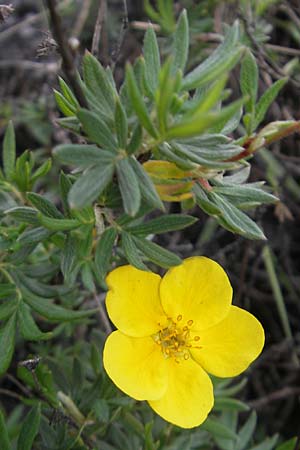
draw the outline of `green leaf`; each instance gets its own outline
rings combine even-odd
[[[20,329],[22,335],[25,340],[34,341],[46,340],[53,337],[53,332],[47,332],[45,333],[40,330],[34,320],[30,312],[30,308],[23,302],[21,302],[18,311],[18,322]]]
[[[97,244],[95,251],[95,265],[98,277],[103,282],[109,269],[111,260],[113,247],[117,236],[117,230],[111,227],[107,228],[101,236]]]
[[[195,115],[191,118],[185,120],[184,118],[178,123],[169,128],[166,135],[166,139],[169,140],[176,138],[183,138],[195,136],[202,133],[212,127],[225,120],[227,120],[232,116],[239,110],[241,105],[244,103],[244,99],[240,99],[225,107],[219,112],[212,112]]]
[[[160,72],[159,83],[159,90],[156,95],[157,111],[157,117],[159,126],[159,130],[162,135],[164,135],[168,124],[168,115],[173,96],[175,79],[171,77],[171,58],[169,58],[164,64]]]
[[[249,411],[250,407],[243,402],[242,401],[231,398],[223,397],[217,397],[215,400],[214,406],[214,410],[217,411],[231,410],[234,411]]]
[[[149,260],[162,267],[167,268],[181,264],[181,260],[178,256],[171,252],[150,241],[136,236],[132,236],[133,240],[137,247]]]
[[[139,183],[139,186],[142,196],[151,207],[157,208],[164,211],[164,206],[159,196],[151,179],[140,163],[134,158],[130,158],[129,161],[134,171]]]
[[[234,162],[225,162],[217,160],[208,159],[204,158],[201,154],[201,150],[198,149],[193,146],[171,143],[172,150],[182,158],[205,167],[217,168],[220,169],[228,169],[234,166]]]
[[[18,307],[18,299],[9,299],[4,301],[4,302],[0,304],[0,321],[3,321],[7,319],[12,316],[17,309]],[[11,287],[10,291],[10,295],[16,292],[16,286],[11,284],[8,285]],[[0,285],[1,293],[1,298],[2,296],[2,291],[6,292],[5,291],[5,287],[2,283],[2,285]]]
[[[245,55],[242,60],[241,66],[240,77],[240,82],[241,90],[244,96],[249,96],[249,101],[245,102],[245,106],[246,112],[253,114],[255,110],[255,105],[257,97],[258,85],[258,69],[255,57],[254,57],[249,49],[247,49]]]
[[[83,74],[86,85],[92,94],[93,102],[101,106],[101,108],[106,115],[113,117],[114,110],[115,104],[115,100],[116,94],[110,81],[107,73],[100,63],[93,55],[88,52],[86,52],[83,59]]]
[[[225,76],[220,76],[220,78],[212,84],[210,88],[206,90],[205,95],[200,97],[198,101],[194,104],[192,108],[189,109],[185,117],[191,117],[194,115],[202,114],[207,112],[213,108],[220,100],[222,93],[227,81],[227,75],[223,75]]]
[[[245,202],[272,203],[279,201],[276,197],[260,188],[249,185],[233,185],[235,184],[230,185],[224,184],[226,185],[217,186],[213,188],[213,192],[224,195],[232,199],[232,200],[236,200],[242,203]]]
[[[78,311],[70,310],[60,306],[54,304],[44,298],[38,296],[34,294],[22,286],[21,289],[24,297],[24,301],[35,311],[50,321],[57,322],[67,322],[85,318],[95,313],[96,310],[90,310]]]
[[[23,207],[14,207],[4,211],[4,214],[10,216],[16,220],[20,222],[23,222],[35,225],[38,224],[37,215],[37,211],[33,208],[29,207],[25,207],[21,206]]]
[[[128,158],[124,158],[117,161],[116,166],[119,186],[123,202],[125,212],[131,216],[135,216],[135,215],[139,209],[141,200],[141,194],[137,177],[134,170],[130,164]]]
[[[238,434],[239,438],[239,439],[236,445],[236,450],[245,450],[249,444],[250,441],[254,433],[256,425],[257,420],[257,416],[255,411],[252,411],[251,415],[249,417],[245,423],[240,429]]]
[[[108,151],[92,145],[78,144],[64,144],[58,146],[54,148],[53,153],[56,158],[61,162],[72,165],[85,168],[97,164],[107,164],[108,162],[112,162],[115,155]]]
[[[270,438],[266,438],[264,441],[257,445],[250,448],[249,450],[272,450],[276,444],[278,440],[278,434],[276,434]]]
[[[279,93],[280,91],[287,82],[288,78],[287,77],[282,79],[278,80],[266,90],[260,99],[256,106],[255,120],[253,128],[255,130],[260,123],[261,123],[264,118],[267,111],[272,102],[273,102]]]
[[[231,230],[246,237],[250,239],[261,239],[265,240],[266,238],[262,231],[255,222],[233,205],[228,202],[225,198],[217,194],[211,192],[210,196],[214,202],[221,212],[222,217],[229,226]],[[225,225],[222,223],[223,227]]]
[[[150,90],[153,95],[157,89],[158,83],[158,76],[160,68],[160,58],[159,49],[157,41],[156,35],[152,27],[149,27],[145,33],[144,42],[143,52],[145,60],[145,75],[146,81]]]
[[[126,113],[119,99],[116,101],[115,116],[115,124],[118,141],[119,146],[121,149],[125,149],[127,144],[128,128],[127,118]]]
[[[82,175],[80,176],[72,186],[69,193],[68,197],[71,208],[81,208],[92,203],[95,199],[96,200],[110,182],[112,178],[114,171],[114,167],[112,163],[107,163],[109,164],[96,165],[89,169]]]
[[[188,22],[187,13],[185,9],[184,9],[181,14],[178,20],[174,36],[174,41],[173,45],[174,57],[172,68],[172,71],[176,72],[178,69],[184,71],[188,56],[189,44],[189,26]]]
[[[42,226],[50,230],[55,232],[58,231],[65,231],[74,229],[79,227],[81,224],[78,220],[74,219],[55,219],[47,217],[39,213],[38,216],[39,221]]]
[[[0,408],[0,446],[1,450],[12,450],[6,425],[5,424],[5,420],[2,412]]]
[[[57,105],[62,113],[67,117],[74,117],[76,114],[76,108],[73,107],[73,106],[61,93],[54,89],[54,95]]]
[[[59,187],[60,195],[64,211],[68,216],[70,215],[70,211],[68,201],[68,194],[71,188],[72,184],[72,183],[69,177],[62,171],[61,172],[59,176]]]
[[[84,131],[89,139],[103,148],[114,152],[118,148],[117,143],[112,132],[104,122],[99,118],[97,114],[91,111],[85,109],[81,109],[77,112],[77,116],[81,123]]]
[[[182,88],[184,90],[190,90],[204,85],[217,79],[221,75],[223,75],[231,70],[238,62],[244,50],[245,49],[238,44],[239,36],[239,26],[238,22],[236,22],[230,29],[225,38],[223,43],[203,62],[193,70],[183,79]]]
[[[8,180],[10,180],[13,178],[15,171],[16,149],[15,133],[14,130],[13,123],[10,121],[8,125],[4,136],[3,147],[3,153],[2,155],[4,172]]]
[[[220,214],[220,210],[215,203],[211,201],[205,191],[199,184],[195,184],[193,187],[193,191],[195,195],[196,199],[196,202],[198,205],[206,214],[211,215],[218,215]]]
[[[18,242],[23,245],[27,244],[31,244],[41,242],[47,239],[51,236],[52,232],[42,227],[38,227],[30,229],[27,230],[18,237],[17,242]]]
[[[75,96],[72,91],[68,86],[64,80],[60,77],[59,78],[59,84],[63,95],[70,104],[76,109],[79,107],[79,104]]]
[[[228,427],[220,422],[218,419],[211,418],[207,418],[203,424],[201,426],[202,429],[208,432],[214,436],[237,441],[238,437],[237,434]]]
[[[77,249],[78,239],[70,233],[67,237],[64,248],[62,252],[61,263],[61,270],[65,279],[67,282],[74,272],[76,268],[77,256]]]
[[[26,195],[28,200],[43,214],[48,217],[53,218],[59,219],[63,218],[63,217],[62,213],[58,210],[54,204],[44,197],[40,195],[33,192],[28,192]]]
[[[141,126],[139,125],[141,124],[137,124],[133,130],[132,134],[131,139],[126,149],[127,153],[128,154],[132,154],[139,150],[142,144],[142,135],[143,131]]]
[[[0,375],[3,375],[5,373],[9,366],[13,355],[15,344],[16,320],[16,314],[13,314],[9,320],[6,323],[0,330]]]
[[[21,430],[18,439],[17,450],[31,450],[35,439],[39,431],[40,422],[41,418],[41,406],[39,402],[36,406],[34,406],[26,416],[23,422]]]
[[[139,225],[133,226],[128,226],[127,231],[136,235],[146,236],[150,234],[154,234],[154,235],[183,229],[195,223],[198,219],[192,216],[185,215],[179,214],[170,214],[168,215],[164,215],[148,221],[148,222]]]
[[[141,255],[133,238],[130,234],[123,231],[121,235],[122,238],[121,243],[124,252],[127,259],[130,264],[141,270],[148,271],[147,267],[143,262]]]
[[[157,132],[153,126],[152,121],[148,112],[144,101],[138,87],[132,67],[133,66],[127,65],[126,70],[126,81],[128,92],[132,106],[135,112],[141,123],[151,136],[157,137]]]
[[[295,438],[290,439],[287,441],[286,441],[277,447],[276,446],[276,450],[294,450],[296,449],[297,437],[293,437]]]
[[[52,166],[52,160],[49,158],[32,174],[31,179],[31,183],[34,183],[37,179],[45,176],[50,170]]]

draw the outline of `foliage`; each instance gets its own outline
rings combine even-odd
[[[7,449],[120,449],[207,449],[214,445],[227,450],[269,450],[293,449],[294,441],[278,445],[278,435],[259,441],[255,435],[256,415],[249,412],[243,425],[238,424],[238,412],[248,411],[248,405],[234,398],[246,382],[215,380],[216,401],[214,411],[201,428],[186,432],[166,424],[151,412],[147,404],[139,404],[121,395],[108,379],[102,367],[101,348],[110,325],[104,321],[103,295],[106,289],[106,273],[116,265],[128,263],[142,270],[149,270],[156,266],[166,268],[180,264],[181,256],[155,242],[156,235],[182,230],[196,222],[195,205],[214,218],[221,227],[250,239],[265,239],[265,235],[247,210],[278,201],[269,188],[264,187],[264,182],[248,182],[253,154],[264,146],[299,129],[298,121],[274,122],[260,128],[269,107],[286,82],[286,77],[276,81],[258,99],[258,67],[243,27],[238,21],[228,27],[221,44],[199,63],[189,55],[189,42],[194,37],[189,28],[187,11],[183,10],[176,22],[172,1],[159,1],[157,11],[146,1],[146,10],[151,19],[159,22],[169,48],[167,57],[162,59],[157,38],[152,26],[146,31],[142,55],[132,65],[127,64],[123,85],[117,90],[111,69],[105,67],[87,51],[83,58],[80,84],[89,107],[81,107],[70,87],[61,77],[54,97],[63,116],[57,123],[72,134],[72,141],[58,145],[53,149],[53,156],[40,162],[35,153],[27,150],[20,155],[17,151],[13,123],[8,124],[4,138],[2,154],[3,170],[0,174],[0,251],[0,375],[8,374],[24,389],[17,395],[19,404],[11,414],[0,411],[0,448]],[[233,69],[240,66],[240,93],[238,99],[231,100],[227,84]],[[164,202],[162,191],[173,200],[181,201],[181,208],[191,212],[178,214],[170,212],[168,202]],[[24,351],[15,358],[25,360],[16,367],[14,353],[18,342],[24,342]],[[58,191],[48,190],[50,176],[56,180]],[[268,177],[272,186],[276,186],[276,174]],[[156,173],[146,168],[154,162]],[[174,170],[164,171],[166,161]],[[98,314],[103,330],[99,332]],[[256,13],[261,14],[263,6]]]

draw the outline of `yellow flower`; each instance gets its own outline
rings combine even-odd
[[[171,268],[163,278],[156,274],[139,270],[129,265],[119,267],[111,272],[106,279],[109,289],[106,300],[107,309],[110,318],[118,330],[111,333],[107,339],[104,350],[104,366],[109,376],[122,391],[137,400],[147,400],[152,408],[167,421],[184,428],[191,428],[201,424],[206,418],[213,406],[214,400],[212,383],[207,373],[220,377],[233,377],[243,372],[260,353],[264,344],[264,331],[259,321],[248,312],[231,304],[232,290],[228,277],[220,265],[205,257],[192,257],[185,260],[181,265]]]

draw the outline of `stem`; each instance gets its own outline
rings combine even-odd
[[[269,279],[270,284],[273,292],[278,312],[285,335],[289,339],[293,340],[293,337],[290,325],[286,308],[283,296],[275,269],[271,251],[270,247],[266,245],[262,252],[262,256]],[[293,351],[292,359],[296,366],[299,367],[300,363],[296,353]]]
[[[62,63],[63,69],[73,90],[76,97],[81,106],[87,108],[88,105],[80,85],[77,78],[77,72],[73,62],[74,58],[71,51],[68,43],[65,37],[65,34],[61,23],[61,19],[56,9],[55,0],[45,0],[48,7],[50,16],[50,23],[52,30],[54,38],[58,44],[60,53],[62,58]]]

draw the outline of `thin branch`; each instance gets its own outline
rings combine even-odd
[[[296,387],[291,387],[287,386],[277,391],[275,391],[267,395],[256,400],[250,401],[249,404],[250,407],[256,409],[262,408],[272,402],[280,400],[287,399],[287,397],[299,396],[300,394],[300,388]]]
[[[113,71],[119,58],[122,45],[127,31],[129,22],[128,19],[128,15],[127,0],[123,0],[123,11],[122,24],[119,37],[117,46],[112,55],[113,67]]]
[[[83,29],[89,14],[90,9],[91,5],[91,0],[83,0],[81,9],[74,26],[73,31],[73,36],[75,37],[79,37]]]
[[[59,49],[62,59],[62,63],[63,69],[73,90],[76,97],[81,106],[88,107],[87,102],[77,78],[76,69],[73,62],[74,58],[71,51],[68,43],[65,37],[65,34],[61,23],[61,19],[56,9],[55,0],[46,0],[50,15],[50,19],[53,35],[59,47]]]
[[[99,5],[97,17],[92,41],[92,45],[91,52],[94,56],[98,56],[100,39],[106,18],[107,10],[107,5],[106,0],[99,0]]]
[[[94,297],[96,302],[98,306],[100,321],[103,327],[106,334],[110,334],[112,332],[112,328],[109,321],[105,310],[102,303],[100,296],[96,295],[96,293],[95,292]]]

